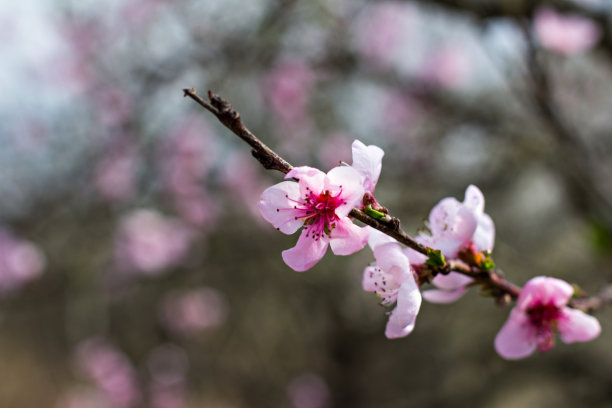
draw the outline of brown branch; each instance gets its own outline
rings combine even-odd
[[[575,299],[570,302],[570,305],[575,308],[589,313],[600,309],[607,304],[612,303],[612,285],[607,285],[602,288],[596,295],[590,297],[579,299]]]
[[[210,91],[208,93],[209,103],[204,100],[197,95],[195,89],[184,89],[184,96],[189,97],[215,115],[220,122],[251,146],[252,150],[252,155],[267,169],[277,170],[285,174],[292,170],[292,166],[262,142],[248,129],[244,125],[238,112],[232,108],[229,103]]]
[[[258,139],[243,123],[238,112],[233,109],[229,103],[209,90],[208,95],[210,103],[199,97],[194,89],[184,89],[184,96],[188,96],[216,116],[220,122],[253,148],[252,154],[267,169],[274,169],[286,174],[294,167]],[[440,267],[434,269],[434,273],[446,273],[454,271],[470,277],[501,304],[506,304],[507,300],[516,299],[521,291],[520,287],[504,279],[500,270],[486,270],[477,266],[451,261]],[[391,222],[383,222],[371,217],[360,209],[355,208],[350,211],[350,216],[390,236],[410,248],[420,253],[428,256],[432,249],[421,244],[401,229],[399,220],[391,217]],[[596,296],[572,301],[570,306],[587,311],[593,311],[601,307],[606,303],[612,303],[612,284]]]

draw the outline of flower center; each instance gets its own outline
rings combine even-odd
[[[340,185],[340,191],[334,196],[328,189],[318,194],[314,193],[308,187],[306,196],[298,202],[294,209],[298,210],[299,214],[295,219],[302,218],[306,232],[306,237],[311,237],[316,240],[320,239],[325,234],[329,236],[331,232],[336,226],[339,219],[335,212],[336,208],[346,203],[341,197],[342,189]]]
[[[550,303],[546,304],[537,304],[526,311],[531,324],[537,331],[536,340],[537,346],[540,351],[549,351],[554,345],[554,333],[557,329],[558,322],[562,315],[561,309],[553,304]]]

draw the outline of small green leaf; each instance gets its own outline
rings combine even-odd
[[[437,267],[441,267],[445,265],[446,263],[445,259],[440,250],[436,250],[429,248],[427,248],[427,254],[429,258],[427,259],[426,263],[432,266]]]
[[[373,209],[371,205],[369,205],[364,208],[365,213],[371,217],[378,220],[386,220],[388,216],[386,216],[388,215]]]

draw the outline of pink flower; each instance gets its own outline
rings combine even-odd
[[[32,243],[18,238],[8,231],[0,229],[0,292],[7,292],[16,289],[40,276],[44,270],[46,262],[45,256],[39,248]]]
[[[366,192],[373,193],[381,171],[382,165],[382,159],[385,151],[374,145],[365,146],[360,140],[355,140],[352,145],[352,152],[353,162],[352,167],[360,173],[363,177],[363,185]]]
[[[468,80],[471,72],[470,59],[461,44],[448,44],[437,49],[429,55],[420,70],[419,75],[422,81],[437,86],[448,89],[457,89]]]
[[[293,408],[323,408],[329,405],[331,393],[328,385],[323,378],[316,374],[307,372],[300,375],[292,380],[287,389]]]
[[[371,230],[369,245],[373,250],[376,264],[365,268],[362,284],[364,290],[376,293],[381,299],[381,303],[385,306],[397,305],[391,313],[386,328],[385,334],[389,339],[403,337],[411,333],[414,328],[416,317],[419,311],[421,303],[421,295],[408,258],[396,241],[378,231]]]
[[[475,185],[470,185],[466,190],[463,203],[458,202],[455,198],[450,197],[442,199],[431,211],[429,217],[429,227],[431,231],[431,236],[420,236],[432,248],[441,250],[443,255],[448,258],[456,258],[459,252],[472,246],[477,252],[493,250],[495,231],[493,221],[484,211],[484,198],[482,193]]]
[[[578,310],[566,306],[574,292],[572,286],[566,282],[558,279],[540,276],[532,279],[524,286],[508,319],[496,337],[495,342],[495,348],[500,355],[507,359],[519,359],[529,356],[536,348],[542,352],[550,350],[554,345],[554,332],[559,332],[562,342],[569,343],[590,341],[599,335],[601,328],[597,319]]]
[[[79,345],[76,358],[78,367],[85,375],[93,380],[97,386],[108,398],[113,403],[112,406],[119,408],[128,408],[136,406],[141,400],[140,388],[137,376],[133,366],[125,355],[111,344],[101,339],[95,338],[86,341]]]
[[[227,303],[224,296],[216,290],[211,288],[200,288],[184,292],[173,292],[165,297],[160,309],[160,315],[163,325],[173,332],[185,336],[193,335],[205,329],[218,326],[225,321],[228,311]]]
[[[136,191],[136,172],[138,165],[138,158],[136,149],[131,146],[123,146],[106,154],[97,165],[94,176],[94,185],[101,196],[110,201],[126,201],[135,195]]]
[[[179,220],[168,218],[153,210],[139,209],[133,211],[122,218],[120,224],[115,243],[115,256],[117,264],[121,270],[141,273],[147,275],[157,275],[167,268],[177,265],[187,253],[193,237],[193,232]]]
[[[549,8],[543,8],[538,11],[535,17],[535,30],[542,46],[550,50],[563,55],[570,55],[579,53],[587,50],[597,43],[601,35],[599,27],[591,20],[576,14],[560,14]]]
[[[466,190],[463,203],[458,202],[455,198],[450,197],[442,200],[431,210],[429,217],[429,226],[431,230],[431,236],[420,235],[419,240],[435,249],[440,249],[445,258],[456,258],[461,251],[471,251],[475,252],[492,251],[494,243],[495,233],[493,221],[484,211],[484,198],[481,191],[475,185],[470,185]],[[434,303],[450,303],[460,298],[466,290],[472,279],[451,271],[449,275],[437,275],[431,283],[438,288],[423,292],[423,297],[427,300]]]
[[[315,265],[324,255],[329,244],[336,255],[349,255],[363,248],[367,242],[368,230],[354,225],[348,217],[349,211],[360,203],[365,192],[362,185],[362,178],[356,170],[347,166],[333,168],[326,174],[317,169],[306,166],[292,168],[285,178],[296,178],[299,182],[285,181],[265,190],[260,198],[259,207],[262,216],[280,231],[286,234],[292,234],[304,226],[295,248],[283,251],[282,256],[286,264],[297,271],[305,271]]]
[[[309,94],[316,80],[315,74],[312,70],[305,62],[298,60],[292,60],[279,63],[265,75],[262,81],[263,91],[267,100],[274,112],[280,120],[287,123],[302,124],[308,121],[308,104]]]
[[[387,68],[392,65],[395,56],[404,44],[403,40],[407,37],[414,39],[414,31],[416,16],[415,8],[408,4],[392,1],[386,1],[367,8],[363,14],[363,18],[358,20],[356,26],[356,35],[358,51],[364,59],[373,64],[378,68]]]

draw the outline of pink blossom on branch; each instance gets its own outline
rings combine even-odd
[[[365,267],[362,285],[364,290],[376,293],[381,300],[382,305],[387,306],[396,305],[389,318],[385,332],[388,339],[403,337],[411,333],[414,328],[415,322],[422,300],[420,291],[408,258],[397,241],[376,230],[371,229],[369,244],[373,251],[376,261],[376,265]]]
[[[295,247],[282,252],[282,257],[286,264],[297,271],[305,271],[315,265],[324,255],[329,244],[335,255],[349,255],[363,248],[367,242],[369,230],[356,226],[347,216],[354,207],[359,206],[365,192],[361,175],[353,168],[346,166],[333,168],[326,174],[319,170],[308,166],[294,167],[284,178],[288,179],[295,178],[299,182],[285,181],[265,190],[260,198],[259,207],[262,216],[280,231],[286,234],[292,234],[303,226],[302,232]]]
[[[495,348],[500,355],[507,359],[519,359],[529,356],[536,348],[542,352],[550,350],[554,345],[555,332],[559,332],[562,342],[569,343],[590,341],[599,335],[601,328],[597,319],[580,311],[566,306],[574,293],[573,287],[566,282],[555,278],[541,276],[533,278],[524,286],[508,319],[496,337],[495,342]]]
[[[440,249],[443,255],[448,259],[457,258],[460,252],[480,253],[484,251],[491,252],[494,246],[495,230],[493,222],[490,216],[484,212],[484,197],[481,191],[475,185],[470,185],[466,190],[463,203],[451,197],[441,200],[431,211],[429,217],[429,226],[431,230],[431,236],[421,235],[418,240],[435,249]],[[427,300],[434,303],[450,303],[460,298],[466,291],[473,279],[451,271],[449,275],[437,275],[431,283],[438,288],[423,292],[423,297]]]

